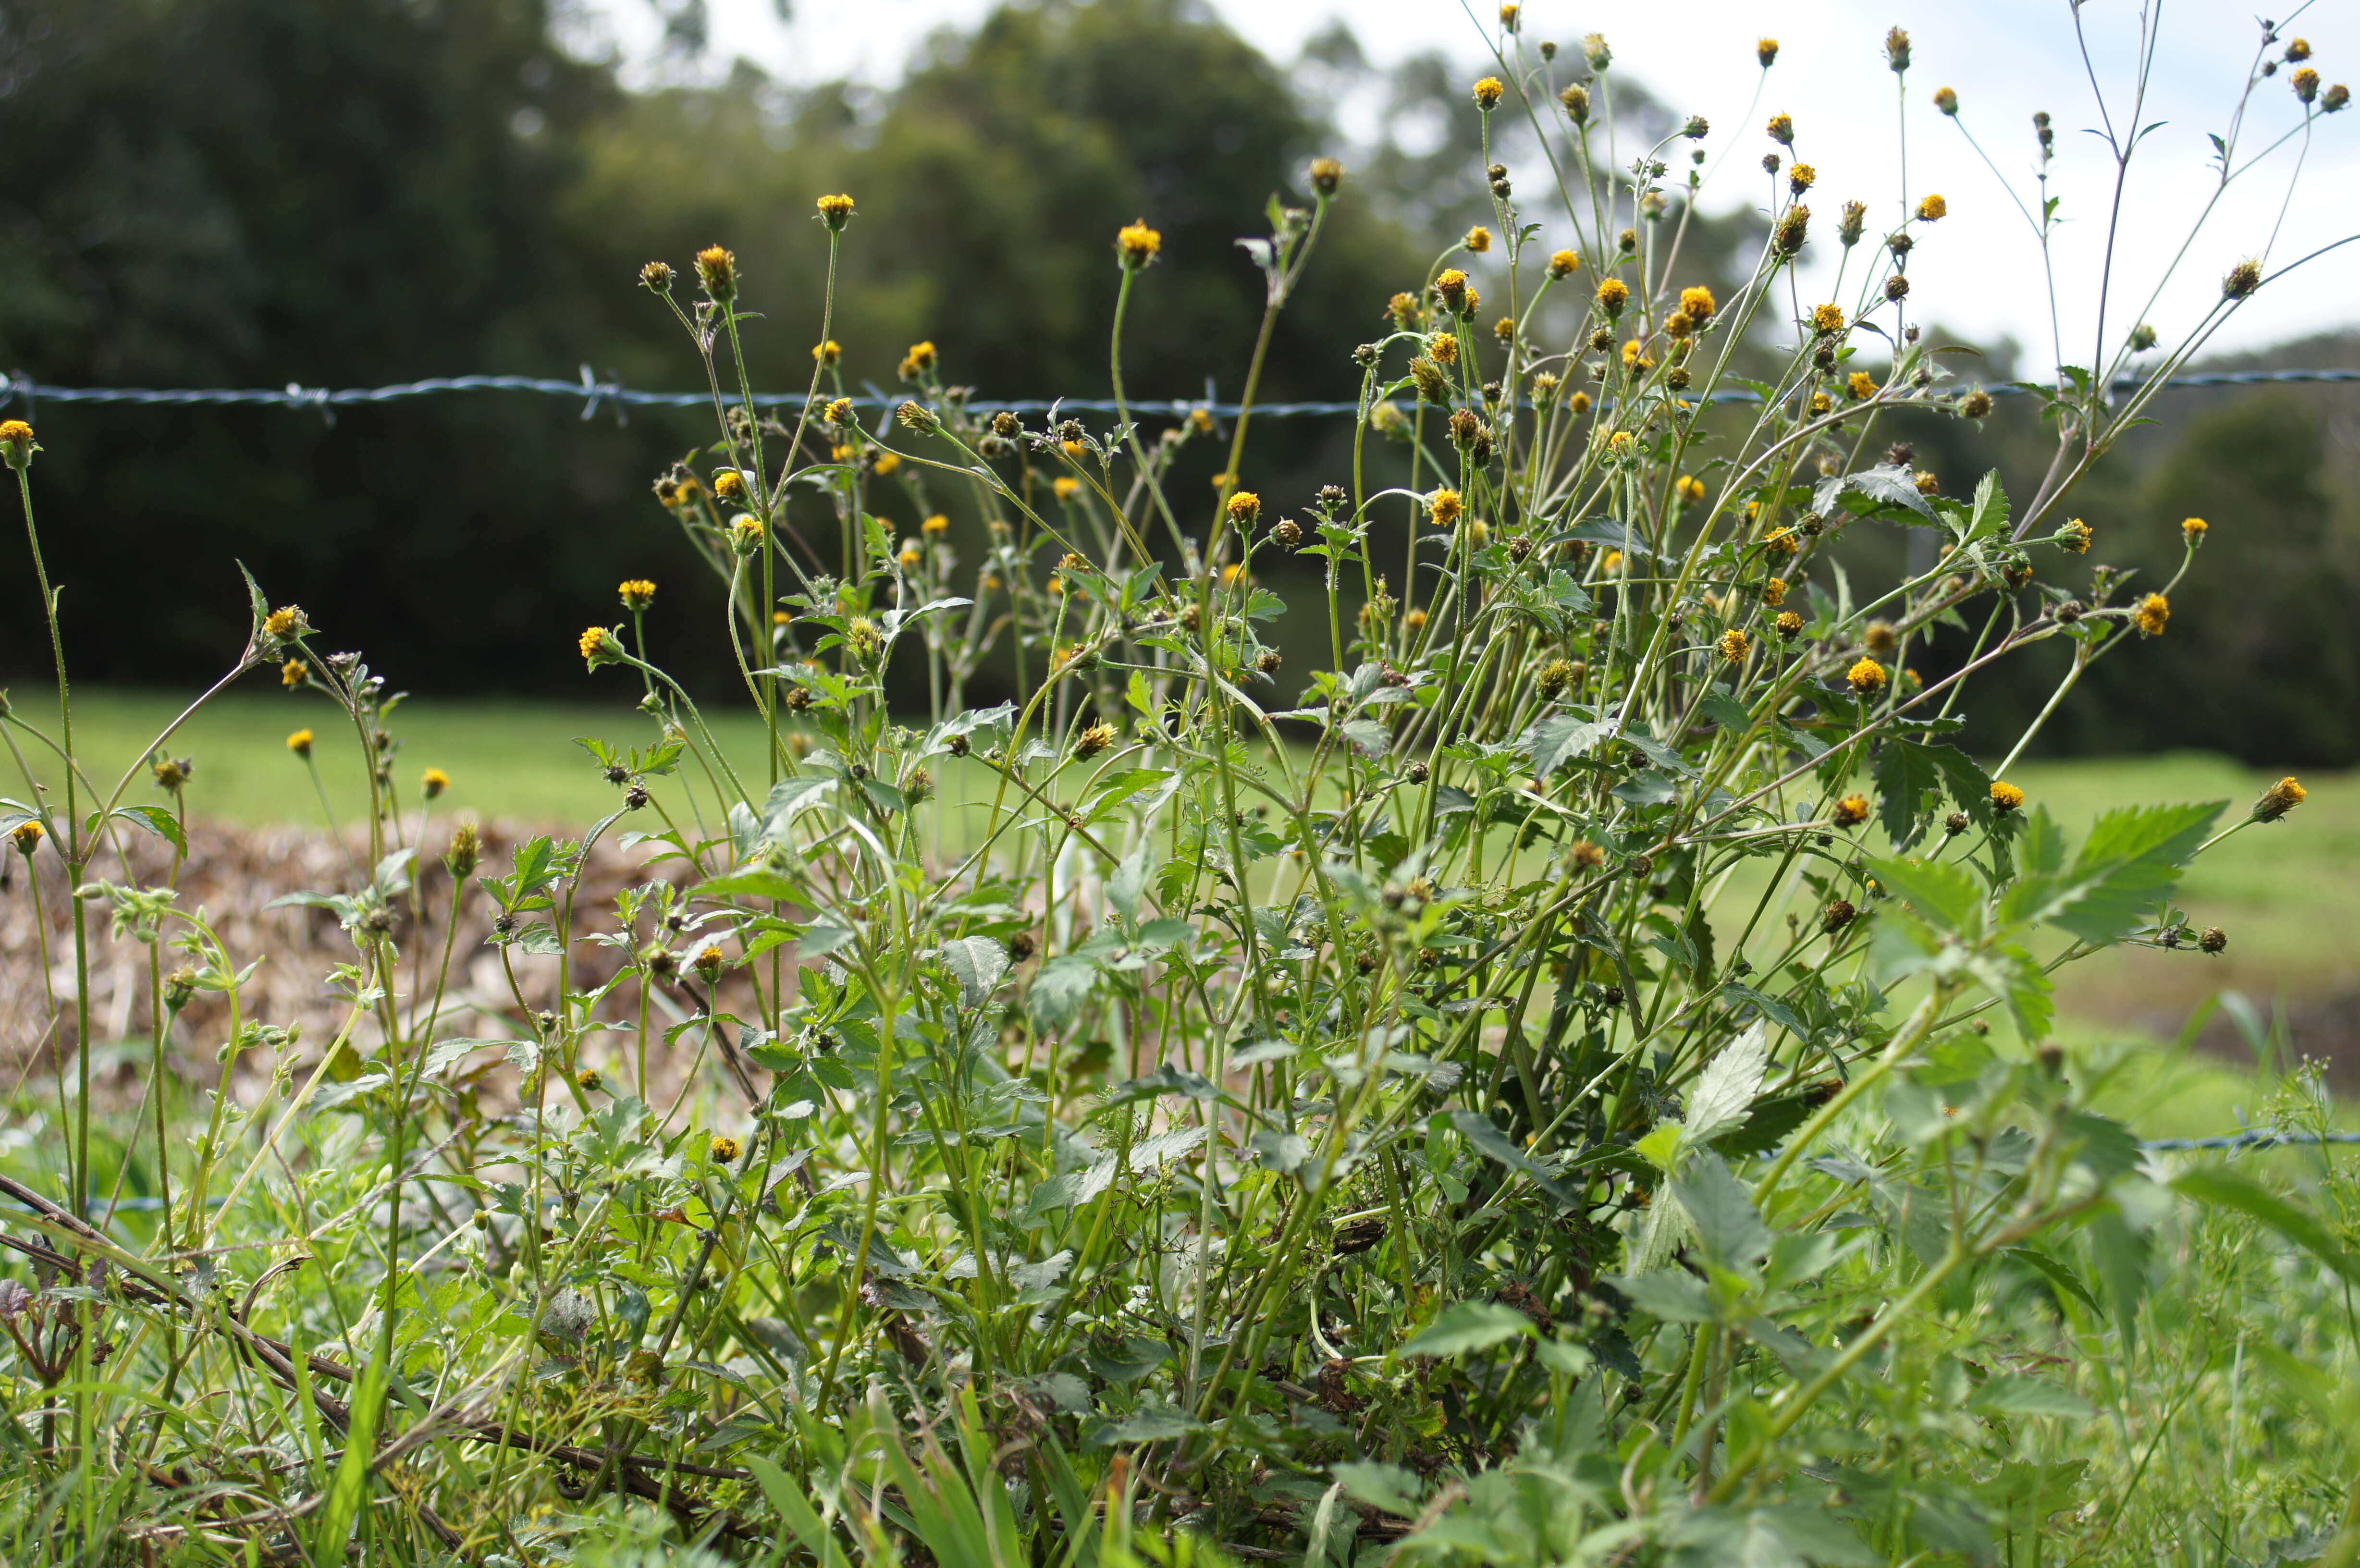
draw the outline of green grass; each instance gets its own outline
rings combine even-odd
[[[2360,985],[2360,923],[2350,919],[2352,884],[2360,871],[2360,772],[2306,777],[2310,800],[2282,823],[2248,828],[2202,857],[2182,883],[2182,904],[2197,926],[2223,926],[2232,942],[2222,956],[2120,949],[2069,967],[2060,975],[2064,1011],[2090,1034],[2169,1038],[2202,1000],[2223,989],[2245,993],[2261,1005],[2336,995]],[[622,699],[609,705],[419,699],[399,710],[396,784],[413,805],[421,770],[439,767],[453,780],[434,811],[563,828],[583,826],[616,808],[617,795],[575,736],[644,743],[648,722]],[[344,822],[357,821],[363,782],[355,748],[333,709],[315,695],[282,696],[257,691],[234,693],[202,711],[175,735],[168,749],[198,764],[189,799],[193,815],[244,824],[317,826],[326,819],[308,770],[284,746],[288,733],[307,725],[320,734],[315,754],[329,801]],[[2233,822],[2273,776],[2206,753],[2182,752],[2147,757],[2027,764],[2013,776],[2076,834],[2105,809],[2130,801],[2228,800]],[[78,746],[108,789],[186,701],[165,693],[90,690],[77,692]],[[759,767],[759,728],[748,714],[717,704],[708,717],[727,753]],[[37,684],[18,684],[19,717],[43,730],[53,727]],[[144,778],[126,796],[135,801],[157,798]],[[13,777],[0,794],[22,796],[22,780]]]

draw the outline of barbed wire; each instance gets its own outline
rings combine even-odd
[[[590,419],[603,404],[613,407],[618,419],[628,407],[693,408],[713,403],[711,391],[650,391],[599,378],[585,364],[576,380],[503,375],[469,375],[431,378],[367,388],[312,387],[291,382],[282,388],[72,387],[47,385],[20,371],[0,374],[0,408],[21,399],[29,411],[39,399],[75,404],[161,407],[254,406],[315,410],[333,422],[333,409],[455,393],[517,392],[582,399],[581,419]],[[2191,374],[2172,378],[2167,387],[2185,389],[2270,384],[2360,384],[2360,368],[2291,369]],[[1112,398],[988,400],[968,393],[967,406],[1018,412],[1120,412]],[[1209,387],[1204,399],[1131,400],[1131,414],[1185,417],[1201,408],[1226,419],[1243,411],[1239,404],[1217,400]],[[1354,416],[1361,410],[1357,402],[1302,401],[1255,404],[1253,413],[1265,418]],[[858,409],[888,409],[907,399],[869,387],[850,399]],[[1705,402],[1758,404],[1763,395],[1748,388],[1722,388],[1701,395]],[[754,394],[758,408],[801,405],[803,393]],[[1995,397],[2039,391],[2028,384],[2001,383],[1983,388]],[[2141,377],[2120,377],[2110,389],[2131,392],[2147,384]]]
[[[2142,1140],[2139,1147],[2145,1151],[2162,1152],[2240,1149],[2278,1147],[2311,1147],[2360,1144],[2360,1132],[2310,1132],[2254,1128],[2234,1134],[2196,1138],[2169,1138]],[[155,1212],[166,1206],[162,1197],[148,1195],[105,1200],[92,1199],[91,1211]],[[210,1201],[210,1206],[219,1206],[224,1200],[217,1196]]]

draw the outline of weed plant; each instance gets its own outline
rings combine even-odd
[[[664,596],[636,578],[578,648],[647,732],[585,742],[617,803],[576,840],[532,837],[498,866],[398,774],[391,685],[260,585],[239,660],[333,706],[290,765],[348,746],[368,765],[343,885],[293,896],[349,935],[333,1038],[309,1040],[241,1006],[254,964],[175,896],[190,769],[165,732],[118,777],[82,757],[33,506],[34,430],[1,425],[58,661],[56,729],[18,702],[4,728],[27,793],[5,822],[26,892],[61,899],[49,1050],[27,1064],[11,1160],[1,1515],[11,1561],[259,1563],[707,1561],[1100,1567],[1133,1562],[1763,1563],[2355,1561],[2359,1549],[2350,1168],[2160,1160],[2090,1104],[2119,1062],[2069,1059],[2049,1039],[2056,967],[2125,944],[2185,964],[2221,945],[2172,902],[2180,868],[2227,835],[2287,817],[2304,792],[2286,779],[2251,803],[2124,805],[2075,842],[2006,775],[2039,723],[1990,768],[1950,743],[1975,674],[2038,641],[2066,641],[2081,673],[2169,631],[2173,587],[2086,564],[2073,485],[2242,303],[2313,260],[2232,259],[2212,309],[2165,334],[2105,279],[2090,357],[2033,387],[2058,433],[2056,463],[2032,495],[1947,486],[1875,442],[1888,411],[1988,412],[1918,328],[1909,257],[1943,236],[1944,196],[1826,202],[1806,116],[1769,119],[1763,247],[1730,299],[1682,280],[1681,235],[1710,158],[1702,118],[1649,147],[1617,124],[1610,45],[1533,45],[1509,5],[1468,113],[1532,131],[1533,168],[1483,170],[1497,212],[1400,292],[1362,351],[1352,472],[1283,505],[1240,471],[1273,325],[1308,280],[1345,171],[1322,158],[1243,248],[1268,297],[1240,409],[1142,429],[1121,376],[1124,314],[1153,306],[1161,237],[1145,219],[1115,235],[1110,421],[983,408],[921,343],[890,413],[841,387],[825,278],[806,396],[776,417],[757,406],[748,343],[783,304],[746,300],[726,248],[641,275],[711,376],[716,438],[655,486],[728,599],[694,668],[651,657]],[[2223,188],[2341,109],[2299,40],[2267,27],[2217,150]],[[1855,586],[1827,558],[1846,528],[1922,529],[1926,570]],[[718,667],[762,721],[759,755],[725,753],[689,689]],[[93,1017],[91,966],[108,947],[145,955],[145,1019]],[[2146,31],[2136,81],[2096,107],[2119,187],[2145,136]],[[101,1105],[91,1076],[103,1033],[144,1030],[145,1090]],[[1328,666],[1292,679],[1263,637],[1284,615],[1325,616]],[[1314,562],[1325,592],[1291,611],[1256,576],[1277,553]],[[2044,116],[2024,216],[2045,246],[2057,223]],[[1177,454],[1206,441],[1228,453],[1215,495],[1175,486]],[[1843,262],[1826,301],[1801,292],[1797,258],[1831,242]],[[127,833],[169,841],[171,875],[123,878]],[[611,901],[581,896],[594,855],[634,867]],[[898,539],[880,506],[897,489],[929,520],[973,510]],[[2279,1120],[2324,1124],[2310,1078],[2280,1091]],[[2237,533],[2190,518],[2180,573]],[[1397,442],[1407,481],[1371,488],[1370,443]],[[2159,217],[2117,213],[2124,247],[2151,257]],[[1885,55],[1907,113],[1911,44],[1895,29]],[[925,711],[888,706],[888,672],[923,682]],[[464,909],[489,917],[487,947],[456,950]],[[858,219],[843,195],[816,204],[831,236]],[[1920,676],[1937,627],[1968,651]],[[2204,209],[2178,254],[2217,251]],[[968,702],[1005,670],[1018,700]]]

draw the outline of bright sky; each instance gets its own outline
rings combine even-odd
[[[1936,87],[1955,88],[1968,125],[2027,208],[2035,205],[2032,112],[2049,110],[2058,136],[2050,185],[2066,224],[2053,241],[2067,360],[2089,363],[2113,180],[2112,155],[2086,128],[2101,123],[2065,0],[1712,0],[1608,8],[1537,0],[1524,6],[1525,39],[1556,38],[1570,58],[1602,8],[1612,10],[1613,73],[1634,75],[1675,110],[1705,114],[1715,127],[1708,147],[1732,154],[1704,198],[1708,207],[1764,200],[1762,124],[1774,110],[1794,114],[1797,154],[1818,169],[1815,232],[1824,242],[1844,199],[1870,201],[1872,234],[1889,224],[1903,195],[1894,78],[1884,69],[1883,36],[1896,23],[1911,31],[1908,194],[1943,193],[1951,217],[1925,236],[1910,265],[1924,318],[1982,339],[2013,336],[2041,359],[2051,337],[2036,236],[2001,183],[1929,101]],[[2106,334],[2116,343],[2149,299],[2219,182],[2206,133],[2225,132],[2255,54],[2258,28],[2241,7],[2148,3],[2166,18],[2143,122],[2158,126],[2132,162]],[[2306,151],[2300,133],[2228,187],[2147,316],[2169,346],[2217,299],[2220,278],[2237,259],[2259,254],[2279,267],[2355,230],[2348,192],[2360,185],[2360,109],[2321,120]],[[789,84],[844,77],[890,83],[930,29],[980,19],[991,0],[866,0],[834,5],[800,0],[783,25],[770,0],[711,0],[716,62],[742,56]],[[1477,74],[1489,38],[1458,0],[1208,0],[1213,8],[1275,60],[1292,60],[1303,41],[1343,14],[1375,65],[1438,47]],[[2249,349],[2332,328],[2360,327],[2360,243],[2258,294],[2212,342],[2214,351]],[[2092,0],[2083,7],[2092,60],[2118,130],[2125,127],[2139,37],[2137,0]],[[2307,38],[2327,82],[2360,78],[2360,6],[2312,0],[2280,32]],[[2241,165],[2301,121],[2284,71],[2257,87],[2239,142]],[[634,62],[650,59],[657,33],[644,0],[585,0],[604,38]],[[1778,37],[1783,48],[1754,110],[1756,36]],[[2305,158],[2297,200],[2286,201],[2298,155]],[[1467,0],[1488,23],[1496,0]],[[1534,169],[1519,183],[1538,189],[1546,171]]]

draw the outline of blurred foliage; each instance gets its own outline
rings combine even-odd
[[[612,70],[556,47],[545,1],[12,0],[0,8],[0,97],[11,153],[0,165],[0,363],[58,384],[192,386],[367,385],[475,370],[570,376],[582,363],[636,386],[674,385],[672,323],[628,282],[641,261],[728,243],[768,322],[751,344],[765,391],[793,392],[808,375],[825,251],[810,200],[823,189],[859,195],[836,322],[849,382],[889,389],[909,343],[935,341],[950,378],[1002,397],[1103,392],[1114,269],[1098,237],[1142,215],[1164,232],[1165,256],[1131,322],[1125,373],[1140,400],[1203,397],[1205,365],[1241,379],[1259,311],[1259,279],[1233,244],[1319,152],[1342,153],[1353,170],[1314,288],[1282,320],[1263,391],[1270,399],[1349,397],[1351,346],[1379,333],[1384,299],[1428,276],[1445,245],[1485,214],[1460,68],[1429,54],[1380,71],[1340,22],[1284,67],[1184,0],[1047,0],[927,38],[890,92],[835,83],[792,93],[743,63],[715,84],[626,93]],[[214,660],[241,633],[232,557],[333,614],[337,631],[416,689],[569,692],[567,628],[612,598],[603,563],[628,557],[692,598],[706,593],[646,487],[700,438],[696,410],[579,419],[563,402],[480,394],[349,410],[335,423],[283,410],[41,407],[43,434],[77,508],[54,544],[70,622],[97,613],[97,593],[155,606],[137,629],[88,641],[93,679],[168,684],[175,669]],[[2222,527],[2159,658],[2073,692],[2043,744],[2077,752],[2202,744],[2259,761],[2325,765],[2360,757],[2360,647],[2343,611],[2360,578],[2347,483],[2352,444],[2317,413],[2333,395],[2310,388],[2257,403],[2180,397],[2172,428],[2110,460],[2082,496],[2105,561],[2134,567],[2173,549],[2179,517],[2207,514]],[[1928,427],[1918,460],[1963,485],[1990,465],[2024,489],[2048,463],[2049,438],[2021,404],[1981,430]],[[1290,507],[1349,462],[1347,421],[1264,421],[1247,453],[1253,483]],[[1680,268],[1717,283],[1745,265],[1759,218],[1693,219]],[[1992,733],[2015,732],[2055,679],[2033,659],[1983,690]],[[1525,129],[1502,121],[1498,157],[1527,182],[1550,178]],[[38,666],[38,628],[0,625],[0,674]],[[670,6],[668,48],[701,48],[699,6]],[[1620,111],[1666,131],[1672,117],[1626,81]],[[1336,128],[1348,102],[1372,138],[1352,147]],[[493,611],[485,583],[535,585]],[[1212,477],[1215,442],[1182,479]]]

